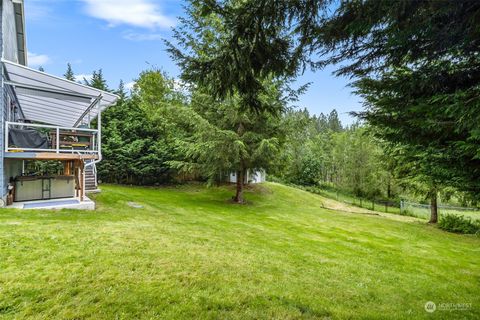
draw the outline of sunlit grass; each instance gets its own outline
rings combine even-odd
[[[438,213],[440,218],[448,214],[456,215],[461,216],[468,218],[472,220],[480,220],[480,211],[468,210],[458,210],[447,208],[443,208],[438,208]],[[409,206],[404,210],[403,214],[427,220],[430,218],[431,213],[429,208],[424,208]]]
[[[246,195],[249,204],[237,205],[230,203],[232,187],[205,188],[199,185],[155,189],[114,186],[102,186],[103,192],[97,196],[98,210],[93,212],[79,211],[18,211],[4,210],[0,212],[0,318],[71,319],[144,319],[220,318],[241,319],[352,318],[375,319],[398,318],[480,318],[480,238],[447,233],[423,223],[401,222],[378,216],[345,213],[323,209],[321,196],[274,184],[267,184],[249,190]],[[427,301],[442,303],[471,303],[471,307],[464,311],[425,313],[424,306]],[[129,202],[140,204],[144,208],[131,208]]]

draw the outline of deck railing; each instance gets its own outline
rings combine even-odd
[[[5,136],[4,144],[6,152],[41,152],[64,153],[71,153],[94,154],[99,153],[98,138],[98,130],[94,129],[73,127],[67,127],[29,123],[9,122],[5,122]],[[49,146],[40,148],[33,146],[28,146],[28,141],[22,141],[23,146],[15,145],[11,138],[10,134],[14,129],[16,134],[22,135],[22,131],[28,136],[27,129],[33,135],[37,134],[38,139],[46,139],[42,144]]]

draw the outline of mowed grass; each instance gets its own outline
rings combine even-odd
[[[480,317],[480,238],[447,233],[422,223],[398,221],[384,217],[340,212],[323,209],[320,196],[276,184],[266,184],[249,190],[246,194],[248,205],[231,204],[232,187],[206,188],[200,185],[165,188],[140,188],[120,186],[102,186],[102,193],[96,196],[98,207],[97,211],[0,211],[0,319],[185,319],[252,319],[265,318],[288,319],[409,319],[416,318],[449,319],[472,319]],[[435,302],[438,309],[433,313],[427,313],[423,307],[427,301]],[[448,304],[467,304],[461,312]],[[127,204],[132,200],[144,208],[132,208]]]
[[[477,219],[480,223],[480,211],[470,210],[455,210],[447,208],[438,208],[439,219],[447,215],[451,215],[462,216],[473,221]],[[421,208],[408,206],[406,210],[405,214],[411,216],[416,217],[422,219],[429,220],[431,214],[430,212],[430,208]]]

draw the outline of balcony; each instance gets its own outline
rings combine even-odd
[[[28,123],[16,122],[5,122],[5,140],[4,142],[6,158],[36,159],[43,160],[56,159],[60,160],[77,159],[97,159],[99,152],[99,130],[86,128],[74,127],[66,127],[50,125]]]
[[[3,147],[6,158],[49,160],[85,160],[101,158],[101,112],[109,106],[115,103],[118,98],[116,95],[51,75],[2,59],[2,64],[4,71],[1,79],[4,90],[5,120],[3,131]],[[92,129],[87,127],[96,119],[97,129]]]

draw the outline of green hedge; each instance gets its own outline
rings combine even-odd
[[[480,234],[480,223],[477,221],[472,221],[472,219],[468,217],[464,217],[459,215],[448,214],[440,217],[439,224],[438,222],[438,227],[443,230],[456,233],[469,234]]]

